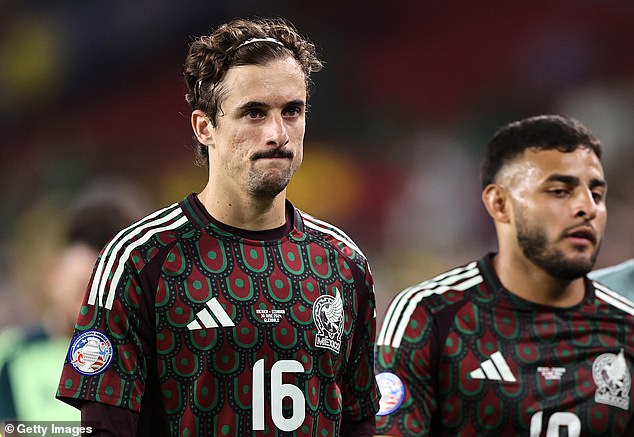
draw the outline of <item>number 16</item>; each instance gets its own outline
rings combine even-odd
[[[304,367],[300,362],[293,360],[281,360],[274,363],[271,369],[271,414],[273,422],[281,431],[292,431],[298,428],[303,423],[305,416],[305,398],[303,392],[295,385],[282,383],[282,377],[284,373],[297,373],[304,372]],[[264,366],[264,359],[260,359],[254,364],[253,371],[252,414],[253,430],[264,430],[264,424],[265,420],[264,416],[265,390],[264,381],[265,377]],[[282,413],[282,402],[285,397],[290,397],[292,404],[292,414],[290,418],[285,418]]]

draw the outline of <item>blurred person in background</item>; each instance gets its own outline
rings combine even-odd
[[[366,257],[342,231],[295,208],[286,198],[287,185],[302,161],[310,74],[323,68],[312,43],[300,36],[291,24],[281,19],[234,20],[191,42],[184,70],[199,159],[210,169],[206,188],[150,215],[117,234],[104,248],[84,300],[58,389],[59,398],[82,409],[82,423],[92,424],[94,436],[243,436],[248,435],[373,436],[378,399],[373,363],[375,320],[373,282]]]
[[[634,428],[631,377],[634,361],[634,304],[588,279],[603,237],[607,216],[605,199],[607,187],[601,162],[602,145],[587,128],[573,119],[550,115],[533,117],[509,124],[498,131],[488,144],[482,167],[482,200],[495,225],[499,250],[402,291],[390,304],[377,339],[376,364],[382,398],[377,420],[377,435],[406,436],[449,435],[473,436],[494,435],[601,435],[620,436],[631,435]]]
[[[631,300],[634,300],[634,258],[618,264],[593,271],[588,275],[593,279],[620,293],[624,296]]]
[[[11,326],[0,332],[0,419],[35,420],[80,420],[77,410],[56,400],[54,396],[61,366],[86,287],[89,281],[98,252],[108,240],[113,237],[120,228],[139,218],[125,204],[112,197],[97,198],[84,202],[80,199],[71,212],[61,247],[43,273],[44,277],[42,293],[35,299],[42,299],[45,307],[41,323],[34,326]]]

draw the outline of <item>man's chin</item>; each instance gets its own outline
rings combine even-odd
[[[576,257],[571,259],[559,260],[556,262],[551,262],[546,270],[553,276],[559,279],[566,280],[574,280],[583,277],[591,271],[594,265],[594,257]]]

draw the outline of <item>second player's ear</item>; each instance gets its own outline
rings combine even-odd
[[[199,110],[194,110],[191,115],[191,122],[193,130],[198,140],[202,144],[209,145],[213,145],[213,131],[214,129],[210,119],[203,111]]]
[[[509,223],[511,218],[512,211],[511,213],[509,198],[507,190],[503,186],[496,184],[490,184],[485,187],[482,193],[482,200],[487,211],[494,221],[504,223]]]

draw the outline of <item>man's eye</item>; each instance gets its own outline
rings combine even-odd
[[[286,116],[297,116],[301,114],[301,109],[298,107],[288,107],[284,112]]]
[[[556,189],[552,189],[548,191],[548,192],[556,197],[563,197],[568,194],[569,191],[564,189],[558,188]]]
[[[595,202],[598,203],[604,200],[604,193],[600,192],[592,192],[592,195]]]
[[[254,119],[263,117],[263,114],[261,110],[253,109],[252,109],[248,111],[244,114],[249,118]]]

